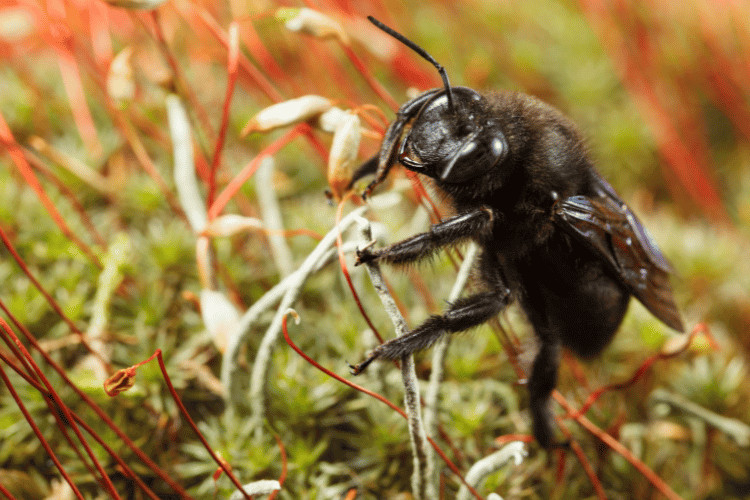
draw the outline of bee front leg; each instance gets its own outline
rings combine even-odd
[[[456,244],[471,238],[480,239],[487,235],[491,232],[494,215],[490,208],[483,207],[473,211],[457,215],[432,226],[430,231],[416,235],[378,250],[371,250],[368,246],[357,250],[357,260],[354,265],[363,264],[376,261],[394,264],[403,264],[418,261],[430,257],[441,248],[450,245]]]

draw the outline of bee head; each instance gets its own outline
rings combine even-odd
[[[436,179],[438,183],[459,184],[472,180],[486,172],[502,161],[508,153],[508,143],[499,125],[487,116],[487,103],[480,93],[465,87],[451,87],[446,71],[438,62],[423,49],[400,34],[370,16],[369,20],[378,27],[403,43],[433,64],[440,73],[444,86],[424,93],[402,105],[386,133],[378,156],[376,177],[364,193],[369,194],[373,187],[383,181],[391,167],[398,162],[410,170]]]

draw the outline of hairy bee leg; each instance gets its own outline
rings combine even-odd
[[[417,261],[429,257],[442,247],[475,237],[483,237],[491,231],[494,216],[490,208],[483,208],[455,216],[432,226],[429,232],[422,233],[378,250],[357,251],[357,265],[373,261],[384,262],[394,264],[402,264]]]
[[[409,354],[429,348],[445,334],[463,331],[486,322],[500,312],[508,304],[507,295],[503,296],[499,295],[495,292],[487,292],[460,299],[442,315],[433,315],[421,325],[407,334],[389,341],[376,348],[369,357],[392,360],[399,359]]]
[[[509,303],[509,293],[486,292],[460,299],[453,304],[443,315],[433,315],[421,325],[403,336],[387,341],[373,350],[366,360],[356,366],[350,366],[352,373],[356,375],[364,371],[371,362],[377,359],[396,360],[413,353],[429,348],[445,334],[463,331],[486,322],[500,312]]]
[[[372,354],[366,359],[357,365],[348,364],[351,374],[356,376],[363,372],[369,365],[371,363],[377,359],[376,355]]]
[[[557,446],[565,446],[565,443],[559,443],[553,440],[554,431],[552,411],[549,407],[551,393],[556,388],[561,349],[559,342],[548,339],[542,341],[540,349],[535,358],[532,367],[531,374],[528,380],[528,388],[530,400],[529,405],[532,417],[533,434],[540,445],[546,449]]]
[[[447,333],[456,333],[479,325],[489,320],[505,308],[511,300],[511,291],[505,286],[495,254],[484,252],[479,259],[479,275],[484,285],[489,291],[462,298],[453,303],[444,314],[432,316],[421,325],[407,334],[384,343],[373,350],[365,361],[357,365],[349,365],[354,376],[364,371],[369,364],[379,358],[391,360],[399,359],[404,356],[429,347]]]

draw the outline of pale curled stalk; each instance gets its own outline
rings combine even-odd
[[[114,239],[103,259],[104,267],[97,280],[97,288],[93,303],[91,319],[86,333],[89,338],[100,339],[105,333],[109,319],[109,309],[117,288],[124,278],[123,269],[133,258],[131,242],[125,233],[118,233]]]
[[[107,343],[105,336],[109,324],[111,303],[117,289],[125,277],[123,270],[131,260],[133,256],[131,242],[125,233],[118,233],[113,240],[102,260],[104,266],[97,280],[97,286],[92,307],[91,317],[86,332],[86,336],[92,352],[83,359],[81,364],[93,370],[97,377],[103,380],[108,377],[106,362],[110,361],[112,346]]]
[[[664,389],[658,388],[651,393],[649,400],[649,404],[663,403],[667,404],[685,413],[701,420],[725,434],[735,441],[739,446],[744,447],[750,446],[750,426],[738,420],[722,416],[704,408],[697,404],[678,394],[672,393]]]
[[[259,167],[254,176],[256,184],[256,193],[261,212],[264,225],[268,230],[283,230],[283,222],[279,205],[275,190],[272,187],[273,181],[274,161],[271,156],[266,156],[261,162]],[[293,262],[292,255],[285,237],[280,234],[268,234],[272,257],[281,276],[285,277],[291,274],[293,270]]]
[[[446,335],[434,345],[432,352],[432,368],[425,394],[424,403],[425,408],[424,417],[425,428],[428,435],[433,436],[437,435],[438,425],[439,393],[444,373],[445,360],[450,342],[451,336]],[[467,249],[466,253],[447,301],[452,304],[459,298],[469,279],[479,248],[476,243],[471,242]],[[433,464],[435,461],[435,451],[430,448],[429,452],[433,457]],[[439,481],[438,472],[436,469],[434,481]]]
[[[418,500],[438,498],[437,493],[438,489],[434,479],[434,459],[430,449],[421,413],[419,387],[414,364],[413,355],[406,355],[401,360],[401,367],[405,396],[405,408],[408,418],[408,425],[413,456],[414,469],[412,475],[412,491],[414,498]],[[407,325],[396,304],[386,287],[379,266],[376,262],[369,262],[365,264],[372,283],[380,298],[386,312],[393,322],[396,335],[401,336],[408,333]],[[363,218],[359,218],[358,222],[360,226],[364,245],[371,244],[372,238],[371,230],[369,221]]]
[[[30,146],[40,154],[66,170],[87,185],[97,191],[109,195],[113,194],[115,190],[114,185],[109,179],[94,168],[90,167],[87,163],[54,147],[38,136],[31,136],[28,140]]]
[[[263,429],[260,423],[266,414],[265,387],[266,389],[270,368],[272,351],[279,338],[284,317],[301,293],[304,283],[314,270],[319,268],[319,263],[322,258],[327,255],[329,248],[335,244],[338,234],[346,229],[364,211],[365,207],[361,207],[347,215],[341,222],[328,233],[303,263],[303,264],[290,278],[295,277],[283,297],[275,315],[260,344],[251,373],[249,395],[251,410],[251,420],[256,426],[256,438],[261,439]]]
[[[170,134],[173,146],[173,177],[180,207],[185,214],[191,228],[196,235],[200,235],[206,227],[208,219],[205,203],[201,195],[195,170],[192,136],[190,124],[186,110],[179,96],[170,93],[165,100]],[[211,262],[213,258],[211,246],[205,237],[199,236],[196,243],[196,260],[202,287],[215,288],[215,283]]]
[[[520,441],[514,441],[509,443],[499,450],[477,461],[469,470],[465,477],[466,483],[475,488],[479,488],[486,477],[498,470],[512,459],[518,466],[527,455],[524,443]],[[469,500],[471,497],[469,490],[465,485],[461,485],[456,500]]]
[[[243,489],[246,494],[251,496],[260,495],[266,495],[281,489],[281,486],[278,480],[259,480],[243,485]],[[229,498],[229,500],[239,500],[244,498],[241,491],[235,491]]]
[[[258,323],[262,314],[272,308],[296,282],[297,277],[292,274],[280,282],[268,291],[244,313],[229,336],[229,342],[226,349],[221,371],[221,378],[222,386],[225,390],[230,406],[237,404],[245,400],[239,384],[234,377],[237,368],[236,359],[239,348],[247,339],[252,327]],[[316,272],[336,258],[336,249],[329,249],[318,262],[312,272]],[[354,251],[354,246],[345,244],[344,251],[349,253]]]
[[[338,226],[330,230],[308,256],[298,269],[270,290],[246,311],[233,331],[230,332],[221,370],[221,380],[226,392],[230,408],[247,401],[248,395],[242,392],[243,375],[238,363],[240,347],[248,340],[251,329],[258,321],[262,313],[271,307],[278,301],[282,301],[272,322],[261,341],[252,370],[250,385],[250,402],[253,416],[261,419],[265,412],[264,394],[272,349],[280,335],[281,321],[287,309],[291,307],[298,296],[307,278],[321,267],[321,262],[329,262],[335,254],[330,252],[335,243],[339,231],[344,231],[358,217],[365,211],[367,207],[361,207],[346,215]]]
[[[166,98],[166,106],[170,133],[173,144],[174,168],[174,180],[180,204],[188,219],[190,226],[197,235],[205,229],[207,221],[207,214],[204,201],[201,196],[195,172],[192,137],[187,113],[179,97],[174,94],[169,94]]]

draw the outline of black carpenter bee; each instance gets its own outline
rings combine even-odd
[[[386,133],[378,155],[360,167],[352,182],[374,172],[376,177],[362,196],[369,194],[397,162],[413,172],[429,177],[450,202],[456,214],[424,232],[384,248],[359,250],[357,264],[375,261],[401,265],[429,257],[442,247],[473,239],[483,249],[477,265],[481,291],[452,303],[442,315],[434,315],[405,335],[389,341],[374,349],[366,360],[351,369],[359,374],[375,359],[395,360],[433,345],[442,335],[466,330],[490,320],[514,300],[518,300],[540,343],[528,380],[534,437],[545,449],[555,445],[549,399],[556,385],[561,348],[565,347],[584,359],[596,356],[608,345],[623,320],[631,295],[638,299],[654,316],[676,331],[683,331],[682,320],[674,302],[668,276],[672,268],[635,215],[594,168],[576,126],[553,107],[533,97],[515,92],[480,93],[465,87],[451,87],[445,69],[417,45],[370,16],[369,20],[431,62],[439,70],[445,87],[427,91],[401,106]]]

